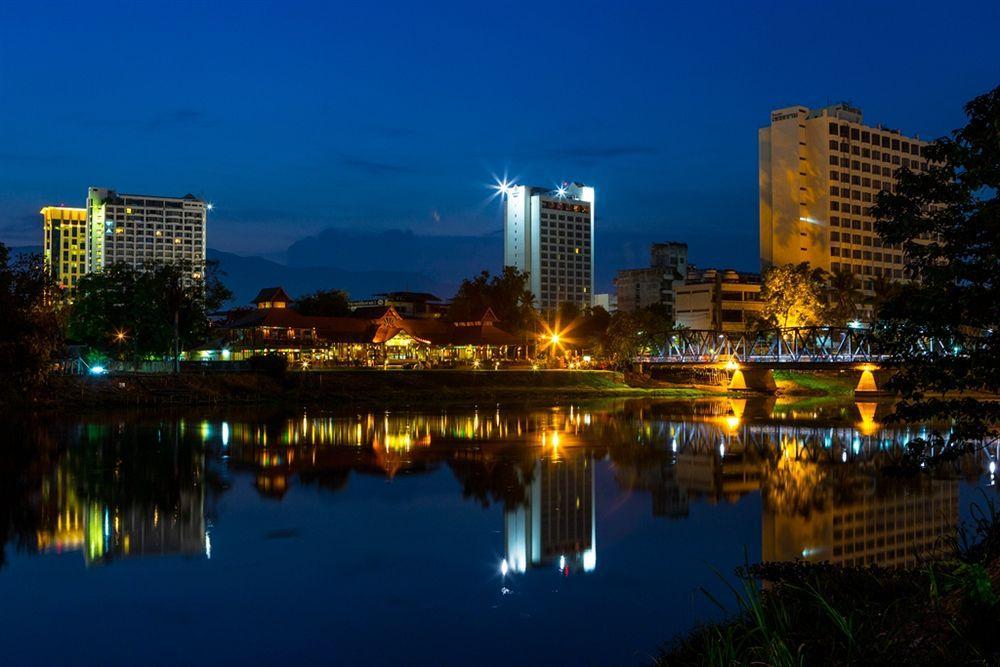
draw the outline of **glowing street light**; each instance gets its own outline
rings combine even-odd
[[[114,336],[114,340],[119,343],[124,342],[127,338],[127,331],[119,329],[115,331]]]

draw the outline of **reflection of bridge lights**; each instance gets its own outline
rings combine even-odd
[[[506,576],[509,571],[509,567],[507,559],[503,559],[500,566],[500,572],[502,576]]]

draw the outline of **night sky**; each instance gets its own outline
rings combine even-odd
[[[430,235],[481,235],[501,228],[500,207],[486,189],[494,173],[541,186],[575,179],[598,187],[598,233],[638,232],[655,240],[687,240],[695,263],[757,268],[757,131],[774,108],[795,104],[818,106],[846,99],[861,107],[866,119],[930,139],[963,124],[962,103],[1000,83],[1000,3],[777,3],[524,3],[426,3],[230,2],[182,3],[6,2],[0,4],[0,240],[12,245],[40,244],[40,206],[55,203],[82,206],[87,185],[158,194],[195,193],[213,202],[209,246],[244,254],[281,252],[298,239],[330,227],[377,231],[396,227]]]

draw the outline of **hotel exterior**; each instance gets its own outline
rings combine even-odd
[[[551,310],[566,302],[585,307],[591,306],[594,292],[594,224],[595,188],[572,182],[556,189],[522,186],[501,186],[505,197],[504,248],[504,264],[529,274],[529,288],[535,296],[538,307],[543,310]]]
[[[923,153],[927,142],[901,135],[897,130],[863,124],[861,110],[844,103],[817,109],[795,106],[772,111],[770,126],[759,129],[760,256],[762,268],[774,265],[807,262],[812,266],[833,272],[843,270],[855,273],[867,289],[875,276],[896,280],[905,279],[903,251],[899,245],[883,244],[875,232],[871,210],[878,192],[895,190],[897,169],[904,168],[919,172],[928,169]]]
[[[85,209],[60,206],[45,206],[40,212],[43,218],[43,254],[45,265],[59,285],[71,298],[78,281],[87,271],[87,218]]]
[[[206,202],[190,194],[180,197],[165,197],[148,195],[120,194],[112,190],[90,187],[87,199],[88,251],[88,271],[97,271],[116,263],[124,263],[140,270],[159,264],[183,264],[190,267],[192,281],[200,279],[204,271],[206,244]]]

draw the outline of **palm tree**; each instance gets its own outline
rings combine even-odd
[[[871,281],[871,294],[865,296],[864,304],[871,309],[871,318],[873,322],[878,320],[880,311],[883,305],[888,301],[895,297],[900,291],[900,283],[893,280],[885,275],[873,277]]]
[[[828,318],[831,324],[844,326],[858,317],[862,294],[859,289],[857,279],[853,272],[839,269],[829,275],[827,286],[828,290]]]

